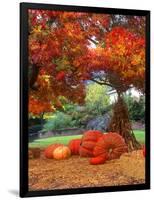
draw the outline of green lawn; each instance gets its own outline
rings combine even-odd
[[[72,136],[60,136],[50,137],[48,138],[35,140],[34,142],[30,143],[29,142],[29,147],[45,147],[51,144],[56,143],[61,143],[67,145],[70,140],[77,138],[81,138],[83,136],[81,135],[74,135]],[[134,135],[135,133],[136,138],[140,143],[144,144],[145,140],[145,132],[143,131],[138,130],[134,130]]]
[[[35,142],[29,143],[30,148],[31,147],[45,147],[51,144],[56,143],[61,143],[67,145],[69,141],[73,139],[80,138],[83,136],[81,135],[73,135],[71,136],[56,136],[43,139],[39,139],[34,141]]]
[[[145,142],[145,131],[138,130],[134,130],[134,133],[137,140],[142,144],[146,143]]]

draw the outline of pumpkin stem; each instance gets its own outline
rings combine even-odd
[[[109,154],[111,154],[113,150],[111,149],[113,148],[109,148]]]

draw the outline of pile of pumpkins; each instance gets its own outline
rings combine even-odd
[[[44,154],[46,158],[51,159],[53,158],[59,160],[68,158],[72,155],[78,155],[82,157],[89,157],[89,163],[94,165],[98,164],[102,164],[106,162],[108,160],[120,158],[121,154],[122,154],[128,151],[127,145],[125,143],[124,139],[118,133],[110,132],[105,134],[100,131],[96,130],[89,130],[84,133],[81,139],[75,139],[71,140],[67,146],[66,146],[62,144],[53,144],[49,146],[45,149]]]

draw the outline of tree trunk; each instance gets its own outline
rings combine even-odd
[[[36,90],[38,89],[38,85],[36,83],[40,68],[39,66],[33,64],[31,68],[31,71],[29,83],[31,89]]]
[[[113,111],[113,115],[110,123],[109,126],[108,130],[113,132],[117,132],[124,138],[126,143],[128,146],[128,150],[131,151],[136,149],[140,149],[141,147],[141,145],[136,139],[132,129],[130,120],[129,119],[129,115],[126,103],[125,103],[123,98],[121,94],[119,92],[118,95],[118,99],[114,106]]]
[[[43,122],[44,112],[43,112],[40,117],[41,123],[40,123],[43,128]]]

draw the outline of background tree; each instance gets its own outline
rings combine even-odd
[[[145,120],[145,97],[143,96],[141,96],[139,100],[134,99],[132,96],[128,95],[124,96],[125,101],[127,105],[130,119],[134,121],[139,121],[144,122]]]
[[[103,111],[107,109],[108,106],[109,108],[110,102],[110,98],[107,94],[107,88],[105,85],[104,87],[99,85],[100,84],[94,83],[89,83],[86,87],[86,92],[85,105],[87,112],[92,113],[94,112],[96,116],[97,115],[102,115]]]

